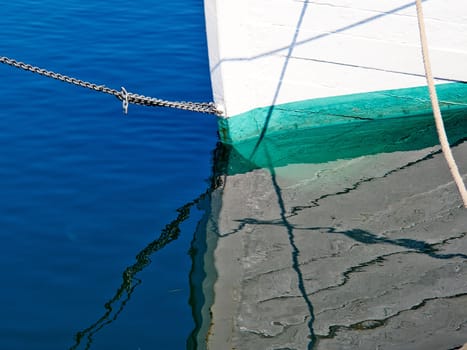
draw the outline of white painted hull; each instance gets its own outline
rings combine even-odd
[[[426,84],[420,45],[415,3],[407,0],[312,0],[308,1],[286,0],[205,0],[205,8],[212,84],[214,100],[227,118],[259,108],[291,102],[327,97],[421,86]],[[444,83],[452,81],[467,81],[467,2],[459,0],[426,0],[423,4],[431,60],[436,83]]]

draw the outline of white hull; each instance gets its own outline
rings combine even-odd
[[[326,97],[422,86],[426,84],[420,45],[415,2],[405,0],[312,0],[308,1],[286,0],[205,0],[205,7],[211,72],[214,100],[227,118],[261,107]],[[452,81],[467,81],[467,3],[459,0],[426,0],[423,4],[433,71],[437,84]]]

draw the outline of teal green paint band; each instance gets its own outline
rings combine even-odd
[[[219,118],[219,132],[222,143],[231,144],[256,139],[260,136],[271,135],[288,132],[326,126],[338,125],[357,122],[372,121],[393,118],[409,117],[433,113],[427,87],[422,85],[421,87],[398,89],[315,99],[289,103],[268,107],[258,108],[245,113],[227,118]],[[448,83],[441,84],[436,87],[442,111],[450,110],[467,109],[467,83]]]

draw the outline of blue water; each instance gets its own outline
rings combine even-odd
[[[166,225],[179,216],[178,209],[207,190],[212,164],[212,154],[217,142],[215,117],[183,111],[130,105],[128,117],[123,115],[120,101],[114,97],[49,79],[0,64],[0,240],[0,272],[2,279],[0,294],[0,349],[183,349],[195,326],[189,301],[190,295],[189,276],[192,263],[189,251],[197,223],[204,213],[192,206],[189,217],[180,225],[180,234],[138,266],[136,255],[158,238]],[[202,0],[100,2],[92,0],[17,0],[3,3],[0,21],[0,54],[51,70],[117,89],[123,86],[129,91],[170,100],[211,101],[211,97]],[[139,268],[127,284],[123,278],[123,273],[136,264]]]

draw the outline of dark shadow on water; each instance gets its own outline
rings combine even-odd
[[[248,225],[255,225],[259,226],[270,225],[284,228],[287,232],[289,243],[291,248],[292,262],[291,266],[297,275],[298,281],[298,289],[308,309],[308,325],[310,341],[307,346],[308,350],[312,350],[317,341],[317,337],[314,332],[313,325],[315,318],[313,305],[311,301],[310,296],[306,289],[299,259],[300,255],[300,248],[295,241],[296,231],[308,231],[312,233],[316,231],[326,232],[330,234],[334,234],[343,235],[357,242],[367,245],[383,244],[397,246],[407,249],[404,251],[419,254],[423,254],[435,259],[449,259],[460,258],[467,259],[467,255],[460,253],[443,253],[440,251],[445,244],[452,240],[464,237],[467,233],[461,233],[457,236],[448,238],[441,242],[431,244],[421,240],[406,237],[400,238],[391,238],[372,233],[362,229],[356,228],[348,230],[340,230],[335,227],[298,227],[291,223],[291,218],[303,210],[319,206],[319,199],[313,201],[311,206],[295,207],[289,212],[287,212],[281,188],[278,183],[275,168],[266,145],[264,146],[265,162],[270,164],[264,168],[268,169],[271,175],[272,186],[277,198],[277,204],[280,211],[279,218],[272,220],[260,220],[252,218],[245,218],[238,221],[238,226],[230,232],[219,235],[222,237],[238,233]],[[441,152],[433,150],[418,160],[409,163],[398,168],[392,169],[380,177],[385,177],[399,171],[426,161],[433,158],[434,154],[438,154]],[[357,183],[350,188],[334,194],[332,193],[322,196],[322,199],[332,196],[344,195],[351,191],[356,189],[363,183],[375,180],[373,179],[363,179],[361,183]],[[466,140],[465,137],[453,143],[453,147],[462,143]],[[246,168],[249,164],[245,164]]]
[[[334,193],[326,193],[315,199],[309,200],[309,205],[296,206],[291,209],[288,218],[296,215],[303,210],[319,206],[321,201],[331,197],[347,194],[360,188],[363,184],[368,183],[381,178],[385,178],[391,175],[431,159],[436,155],[442,154],[439,148],[430,152],[418,159],[396,168],[390,170],[384,174],[376,178],[372,177],[368,178],[364,177],[355,183]],[[263,168],[248,162],[237,154],[230,146],[221,146],[225,155],[223,158],[225,163],[221,164],[221,168],[220,172],[231,175],[247,173],[255,169]],[[242,230],[247,224],[258,225],[282,225],[280,220],[261,221],[253,218],[245,218],[238,221],[238,226],[230,232],[219,233],[219,237],[224,237],[235,234]],[[280,159],[276,164],[273,159],[265,160],[265,165],[269,160],[269,170],[277,166],[283,166],[290,163],[283,163]],[[303,152],[297,155],[298,159],[297,163],[303,163],[312,156]],[[451,147],[454,148],[467,141],[467,137],[463,137],[451,143]],[[277,153],[272,155],[277,157]],[[230,163],[225,162],[230,159]],[[418,147],[413,148],[417,149]]]
[[[280,209],[281,224],[286,228],[290,246],[292,249],[292,269],[296,272],[298,280],[298,288],[304,301],[307,306],[308,312],[308,322],[309,338],[310,340],[307,346],[307,349],[312,350],[316,342],[316,336],[313,328],[313,324],[315,319],[313,306],[309,296],[306,290],[302,270],[301,272],[299,260],[300,251],[295,241],[294,227],[288,220],[285,205],[280,187],[277,182],[276,175],[273,166],[270,169],[272,183],[277,197],[278,205]]]
[[[103,311],[101,315],[95,322],[79,331],[74,335],[74,344],[68,349],[90,349],[96,336],[103,328],[111,325],[124,310],[135,290],[142,282],[138,275],[151,264],[151,256],[178,238],[181,233],[180,225],[189,219],[193,207],[203,211],[203,217],[199,222],[193,239],[190,253],[193,265],[190,274],[190,298],[189,302],[192,308],[194,328],[188,337],[186,348],[192,350],[203,348],[197,343],[201,340],[200,331],[205,324],[210,322],[201,313],[201,309],[206,302],[204,293],[200,286],[207,277],[202,265],[202,258],[206,252],[206,223],[211,214],[211,196],[214,190],[223,185],[223,179],[235,168],[234,174],[243,165],[235,164],[238,159],[232,157],[231,148],[219,144],[214,153],[212,176],[207,190],[195,199],[187,203],[178,209],[176,218],[166,225],[157,238],[142,249],[136,256],[135,263],[127,267],[122,274],[122,282],[113,295],[103,306]],[[353,240],[365,244],[387,244],[399,246],[416,253],[425,254],[435,259],[467,258],[467,254],[446,254],[440,253],[438,247],[444,243],[433,244],[409,238],[401,238],[393,239],[385,237],[357,228],[342,231],[334,227],[296,227],[290,222],[290,218],[301,211],[319,205],[320,200],[328,197],[347,193],[359,187],[360,183],[342,192],[326,195],[314,200],[310,206],[296,207],[287,213],[281,189],[277,181],[274,162],[269,155],[268,148],[264,148],[267,163],[280,212],[280,219],[265,221],[249,218],[240,219],[238,227],[231,232],[217,235],[223,237],[239,232],[246,224],[259,225],[272,225],[284,227],[287,233],[291,251],[292,267],[298,277],[298,288],[308,310],[308,326],[310,338],[308,349],[312,349],[316,341],[316,337],[313,330],[314,314],[313,306],[306,289],[299,261],[300,250],[295,241],[296,230],[323,231],[330,233],[344,235]],[[418,163],[416,161],[394,170],[384,176]],[[251,171],[250,164],[246,163],[241,173]],[[431,154],[419,160],[424,161],[431,158]],[[371,179],[364,179],[361,183],[371,181]],[[457,143],[463,143],[465,137]]]
[[[262,225],[285,226],[288,232],[293,232],[293,230],[306,231],[324,231],[331,234],[338,234],[346,236],[357,242],[370,245],[377,244],[385,244],[403,247],[409,251],[426,255],[436,259],[447,259],[460,258],[467,259],[467,254],[458,253],[442,254],[437,247],[444,244],[448,241],[465,236],[467,233],[463,233],[458,236],[452,237],[445,241],[431,244],[424,241],[407,238],[401,238],[393,239],[381,236],[358,228],[341,231],[334,227],[296,227],[288,221],[283,219],[281,214],[281,220],[265,220],[265,221],[248,218],[241,220],[243,226],[247,224],[254,225]],[[295,249],[298,253],[298,248]]]
[[[310,229],[315,230],[320,230],[324,229],[331,233],[342,234],[358,242],[366,244],[386,244],[399,246],[418,253],[424,254],[436,259],[443,259],[462,258],[467,259],[467,255],[458,253],[452,254],[441,254],[437,252],[440,250],[435,247],[441,243],[431,244],[423,241],[407,238],[389,239],[391,238],[382,237],[361,229],[355,229],[343,231],[339,231],[332,227],[322,228],[319,227]]]

